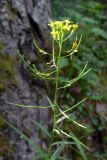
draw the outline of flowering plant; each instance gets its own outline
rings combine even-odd
[[[60,155],[66,144],[72,145],[74,143],[68,140],[72,139],[77,146],[84,160],[86,160],[87,159],[85,155],[83,147],[87,148],[82,142],[78,140],[74,134],[70,134],[64,131],[64,127],[61,129],[59,124],[68,119],[69,120],[73,123],[74,123],[80,127],[87,129],[86,128],[86,127],[78,123],[74,120],[72,118],[72,110],[78,106],[83,102],[84,102],[86,98],[82,100],[73,106],[65,110],[58,104],[58,98],[59,90],[69,87],[75,82],[87,74],[91,69],[90,69],[86,71],[87,63],[86,64],[80,74],[76,77],[72,79],[66,80],[62,80],[64,85],[60,85],[60,83],[59,78],[61,73],[61,69],[60,64],[62,59],[66,57],[73,56],[74,53],[78,51],[78,47],[81,39],[81,36],[79,41],[77,41],[77,39],[73,42],[72,47],[68,50],[67,50],[65,55],[64,56],[62,52],[63,50],[63,45],[73,34],[77,29],[79,24],[75,24],[68,19],[67,20],[61,21],[52,21],[48,24],[51,29],[51,34],[53,43],[52,44],[52,53],[49,53],[40,48],[37,44],[35,40],[34,39],[34,44],[40,53],[45,55],[49,55],[51,60],[48,64],[50,65],[51,71],[47,73],[48,72],[42,72],[38,70],[34,64],[33,65],[29,65],[24,59],[18,50],[18,52],[19,56],[29,69],[37,76],[45,80],[53,80],[55,83],[55,89],[54,98],[52,102],[48,97],[49,102],[49,106],[28,106],[16,104],[15,105],[21,106],[29,108],[31,107],[34,108],[51,108],[53,113],[53,122],[52,124],[53,128],[50,134],[47,130],[44,131],[46,132],[50,139],[48,150],[48,154],[44,153],[38,157],[42,157],[42,159],[47,160],[55,160],[59,158],[64,159],[64,157],[60,158],[62,157]],[[55,54],[55,44],[58,44],[59,52]],[[56,143],[55,135],[59,136],[61,140],[57,142]],[[41,128],[40,124],[38,125],[43,132],[43,125]],[[55,152],[54,151],[54,146],[58,147],[57,148]],[[67,138],[62,139],[63,135]]]

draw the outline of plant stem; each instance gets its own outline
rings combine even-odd
[[[57,118],[56,120],[57,116],[56,118],[57,112],[57,102],[58,92],[59,78],[59,67],[61,55],[62,49],[62,38],[61,41],[59,45],[59,49],[60,47],[59,52],[57,64],[56,68],[57,66],[56,77],[55,91],[54,102],[54,110],[53,125],[53,129],[51,133],[50,146],[49,144],[48,155],[48,160],[50,160],[51,152],[52,148],[52,144],[54,140],[54,134],[56,127],[56,122]]]

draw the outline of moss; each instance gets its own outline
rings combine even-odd
[[[8,156],[9,144],[9,143],[8,139],[7,139],[2,136],[1,135],[0,146],[1,149],[0,150],[0,155],[4,157],[5,158],[9,157]]]
[[[14,22],[17,18],[17,16],[14,9],[12,7],[11,3],[8,2],[7,4],[7,8],[9,19],[10,21]]]
[[[14,160],[13,154],[16,153],[16,147],[14,144],[13,147],[10,143],[10,140],[8,136],[2,133],[0,133],[0,156],[2,156],[4,160],[10,159]]]
[[[7,124],[5,122],[5,117],[2,112],[1,114],[0,112],[0,130],[1,130],[7,127]]]
[[[8,55],[1,55],[0,58],[0,91],[2,91],[6,90],[9,86],[14,85],[16,86],[17,84],[15,77],[16,69],[16,62],[14,58]]]
[[[0,39],[0,51],[1,53],[4,49],[4,44]]]
[[[7,124],[5,120],[5,115],[2,113],[0,113],[0,156],[2,156],[4,160],[10,159],[14,160],[14,156],[13,158],[14,153],[16,153],[16,145],[12,144],[14,145],[11,144],[11,140],[7,132],[4,131],[7,130],[8,125]]]

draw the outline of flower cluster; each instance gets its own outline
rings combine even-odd
[[[51,28],[52,29],[51,33],[54,40],[60,41],[62,37],[63,36],[67,33],[69,32],[72,33],[78,28],[78,24],[73,24],[73,22],[72,22],[68,19],[64,21],[57,21],[51,22],[48,24]]]

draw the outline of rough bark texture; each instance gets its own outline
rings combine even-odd
[[[20,62],[16,60],[16,50],[18,49],[23,50],[30,55],[31,60],[35,57],[31,54],[34,50],[32,43],[32,38],[35,37],[44,45],[46,35],[48,34],[47,28],[47,24],[49,21],[51,13],[50,0],[0,0],[0,160],[31,160],[36,153],[28,143],[6,124],[4,120],[6,120],[10,123],[14,124],[20,130],[26,133],[36,144],[40,144],[39,136],[36,127],[32,124],[32,120],[40,121],[46,124],[48,115],[48,111],[46,110],[28,109],[24,109],[10,106],[4,102],[11,102],[24,104],[31,105],[47,105],[45,89],[41,87],[36,83],[32,84],[31,83],[28,73],[26,71],[25,67],[21,66]],[[42,145],[43,147],[47,147],[43,144]]]

